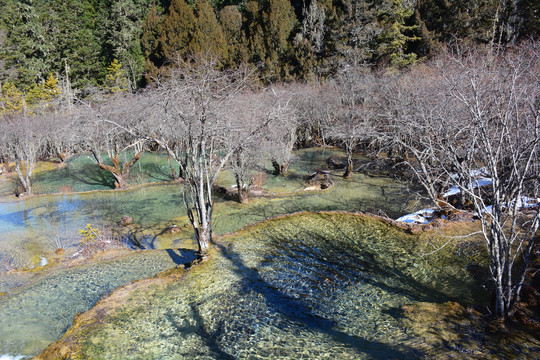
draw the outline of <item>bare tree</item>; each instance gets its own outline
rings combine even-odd
[[[393,101],[388,116],[393,117],[401,144],[412,154],[409,163],[433,200],[446,206],[449,193],[441,194],[445,187],[453,186],[452,192],[464,194],[469,202],[469,209],[480,219],[487,247],[493,290],[494,315],[505,319],[511,314],[518,299],[540,223],[538,204],[533,204],[539,196],[539,187],[540,91],[538,85],[540,69],[539,43],[528,43],[516,49],[509,49],[499,55],[474,49],[442,58],[433,63],[434,73],[414,71],[400,79],[402,101]]]
[[[84,140],[94,160],[102,170],[108,171],[113,175],[115,180],[114,184],[116,189],[124,189],[128,187],[128,178],[131,169],[144,153],[145,138],[137,136],[134,132],[140,125],[141,118],[140,113],[140,98],[134,95],[129,94],[109,99],[105,102],[96,104],[82,103],[77,112],[81,116],[79,124],[85,136]],[[101,156],[104,150],[107,154],[109,162]]]
[[[286,94],[277,92],[273,88],[268,88],[254,92],[244,92],[235,97],[231,104],[231,110],[229,113],[232,122],[236,122],[239,126],[249,133],[254,134],[239,146],[233,154],[229,162],[235,177],[238,196],[240,202],[247,202],[252,179],[250,171],[266,160],[268,146],[264,146],[268,133],[267,129],[274,126],[278,127],[288,122],[289,117],[295,112],[290,102],[291,98],[286,96]],[[265,131],[258,131],[264,126]]]
[[[324,122],[325,133],[328,137],[333,138],[341,142],[346,150],[347,158],[347,163],[343,177],[350,177],[353,170],[353,161],[352,154],[359,142],[363,141],[367,141],[374,137],[374,130],[375,108],[372,98],[375,88],[374,76],[363,74],[362,69],[350,68],[343,71],[327,86],[322,89],[321,98],[327,99],[320,102],[326,105],[327,110],[323,112],[327,114],[326,118]]]
[[[276,175],[285,175],[288,169],[290,163],[292,151],[297,139],[297,132],[300,124],[295,109],[288,105],[292,98],[298,95],[297,91],[289,86],[271,87],[272,93],[279,99],[279,103],[283,104],[280,109],[281,112],[279,117],[280,121],[270,123],[267,129],[264,143],[260,144],[265,146],[266,152],[270,155],[272,164]]]
[[[43,135],[45,139],[44,149],[46,157],[50,158],[57,157],[62,164],[71,156],[82,150],[80,146],[83,142],[74,118],[70,110],[66,109],[62,109],[46,114],[43,118],[43,120],[47,125],[46,131]]]
[[[181,166],[184,177],[184,200],[190,221],[194,229],[199,248],[199,252],[202,256],[208,252],[212,240],[213,188],[216,178],[230,158],[254,137],[272,118],[266,120],[253,127],[248,126],[232,119],[230,115],[235,98],[250,87],[252,80],[252,72],[242,68],[229,71],[220,71],[216,62],[200,56],[195,62],[179,62],[178,67],[174,69],[170,80],[163,84],[157,92],[159,101],[148,109],[154,114],[151,139],[159,143],[177,162]],[[183,152],[175,151],[171,148],[170,139],[181,145]]]
[[[15,171],[23,189],[21,196],[27,196],[32,195],[32,177],[35,164],[38,160],[41,154],[43,141],[42,134],[44,131],[44,124],[38,116],[30,116],[25,113],[19,114],[14,114],[4,119],[0,126],[2,126],[1,132],[3,133],[3,145],[4,151],[15,163]]]

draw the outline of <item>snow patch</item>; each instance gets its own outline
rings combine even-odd
[[[517,201],[517,210],[535,208],[533,207],[538,207],[540,204],[540,198],[531,198],[524,196],[522,196],[518,198],[518,199],[511,202],[513,205],[514,201]],[[486,208],[482,210],[483,213],[488,212],[488,213],[492,213],[493,205],[488,205],[490,206],[486,206]]]
[[[0,354],[0,360],[21,360],[26,358],[25,356],[21,355],[14,355],[4,354]]]
[[[40,265],[38,266],[44,266],[48,264],[48,261],[46,257],[40,256]],[[0,358],[0,360],[2,360],[2,358]]]
[[[488,186],[492,184],[493,180],[490,178],[484,177],[480,177],[473,181],[473,185],[472,183],[474,189],[480,187]],[[459,194],[461,191],[458,186],[452,186],[448,191],[443,194],[443,197],[447,197]]]
[[[433,216],[435,212],[435,210],[431,209],[427,208],[429,209],[423,209],[411,214],[407,214],[395,220],[399,221],[412,224],[427,224],[433,221]]]

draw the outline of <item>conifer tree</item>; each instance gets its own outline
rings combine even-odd
[[[224,6],[219,13],[219,21],[226,40],[226,44],[228,45],[228,56],[227,61],[228,65],[232,66],[235,64],[246,62],[248,58],[245,35],[242,29],[243,24],[242,15],[238,9],[238,7],[234,5]]]
[[[143,56],[157,66],[161,66],[164,60],[160,58],[158,52],[159,40],[162,30],[162,19],[154,2],[151,8],[147,15],[146,19],[142,26],[141,45]]]
[[[263,22],[260,10],[259,3],[253,0],[247,2],[244,15],[244,26],[246,33],[249,62],[259,65],[258,64],[264,61],[266,52],[265,48],[264,37]]]
[[[0,94],[0,115],[10,114],[15,113],[19,113],[23,111],[25,105],[25,101],[23,92],[18,89],[13,83],[9,82],[4,82],[1,89]]]
[[[125,70],[123,69],[122,64],[117,60],[115,58],[107,68],[107,74],[105,78],[104,87],[109,93],[114,94],[129,91],[129,82],[126,76]]]
[[[154,2],[142,26],[141,44],[141,48],[145,61],[144,69],[145,71],[145,75],[144,79],[147,83],[151,82],[152,78],[156,76],[158,72],[158,68],[164,64],[165,60],[163,52],[160,48],[161,45],[160,41],[160,37],[162,33],[162,24],[163,18],[160,10]]]
[[[101,35],[97,32],[98,15],[96,7],[98,5],[89,0],[66,0],[52,2],[50,11],[54,21],[54,27],[51,31],[51,40],[55,49],[52,58],[54,65],[53,71],[64,72],[65,62],[69,63],[70,71],[70,78],[74,88],[82,88],[88,85],[97,85],[104,77],[106,70],[101,57],[102,52]]]
[[[12,69],[15,73],[10,80],[16,82],[19,87],[28,89],[32,87],[36,81],[43,80],[43,76],[50,70],[50,58],[53,48],[52,44],[48,41],[47,37],[49,30],[45,25],[45,19],[47,16],[42,2],[33,0],[22,0],[18,1],[8,0],[2,3],[2,21],[7,32],[5,41],[0,54],[6,62],[6,67]]]
[[[103,45],[107,48],[109,58],[105,60],[108,63],[115,59],[122,65],[126,77],[129,81],[130,88],[135,89],[141,78],[144,68],[145,59],[141,47],[140,39],[142,31],[142,25],[148,10],[149,0],[119,0],[111,2],[110,6],[102,6],[100,10],[104,19],[102,24],[105,28],[105,40]]]
[[[390,10],[381,13],[380,16],[385,28],[383,32],[379,37],[379,45],[378,50],[381,55],[388,56],[391,67],[395,69],[400,69],[416,62],[417,60],[417,54],[413,53],[407,53],[408,42],[419,40],[420,38],[414,35],[407,35],[412,31],[416,29],[419,25],[406,25],[406,20],[410,18],[414,12],[411,8],[405,7],[402,0],[393,0],[392,6]]]
[[[195,30],[189,46],[190,50],[192,54],[207,53],[213,56],[217,59],[224,59],[227,55],[227,45],[225,37],[220,24],[217,19],[214,10],[208,1],[209,0],[197,0],[196,5],[196,19]]]
[[[263,4],[263,16],[266,52],[266,57],[265,62],[267,70],[271,75],[270,78],[286,78],[290,70],[289,65],[289,61],[293,56],[293,50],[291,44],[291,34],[297,23],[296,17],[292,6],[289,0],[266,0]]]
[[[175,59],[177,56],[184,57],[190,54],[189,46],[195,29],[196,19],[192,9],[184,0],[172,0],[168,13],[165,17],[159,42],[159,48],[162,53],[161,55],[164,59],[171,60]]]

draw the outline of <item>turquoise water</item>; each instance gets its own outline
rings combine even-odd
[[[66,249],[68,254],[75,251],[80,239],[78,231],[90,223],[101,228],[116,228],[126,236],[136,239],[146,248],[195,247],[193,232],[189,226],[181,194],[182,184],[173,183],[164,185],[153,185],[125,191],[100,191],[89,193],[46,195],[18,201],[0,202],[0,257],[14,257],[14,267],[38,266],[41,257],[50,258],[58,247]],[[315,169],[325,168],[327,157],[341,153],[335,150],[308,149],[296,152],[289,174],[286,178],[266,174],[264,187],[269,191],[282,193],[278,198],[252,198],[249,204],[241,204],[216,198],[213,225],[215,234],[231,232],[250,224],[274,216],[305,210],[381,211],[392,218],[403,214],[411,196],[406,184],[386,178],[376,178],[356,173],[351,179],[343,179],[338,172],[333,178],[337,185],[329,190],[318,192],[302,191],[307,185],[305,177]],[[66,167],[45,172],[45,177],[55,175],[53,183],[60,183],[63,172],[71,167],[70,162]],[[135,224],[126,228],[117,226],[123,215],[132,216]],[[173,224],[181,228],[182,232],[174,236],[163,231]],[[221,180],[223,184],[228,185],[226,171]],[[82,156],[69,160],[75,163],[82,162]],[[39,176],[35,181],[38,188],[40,181]],[[157,160],[163,162],[163,156]]]
[[[125,191],[100,191],[88,193],[47,195],[17,201],[5,196],[0,204],[0,258],[13,255],[15,267],[36,267],[41,260],[55,257],[55,250],[60,247],[66,250],[64,258],[77,251],[80,238],[78,231],[90,223],[95,227],[115,229],[127,237],[135,238],[147,249],[195,248],[192,231],[189,226],[181,194],[182,184],[170,183],[143,187]],[[320,343],[339,348],[350,346],[331,342],[318,330],[299,328],[277,312],[275,306],[267,308],[265,292],[258,288],[276,288],[285,293],[306,275],[337,270],[351,275],[351,282],[342,282],[338,275],[308,282],[325,284],[329,281],[335,282],[339,293],[346,291],[345,310],[350,306],[351,297],[362,297],[366,289],[370,289],[362,309],[375,302],[399,304],[410,300],[414,291],[409,288],[394,292],[379,292],[394,285],[385,285],[382,278],[374,283],[361,280],[370,278],[359,274],[362,270],[351,260],[344,261],[345,267],[323,265],[327,258],[323,254],[331,248],[322,247],[319,232],[329,227],[329,235],[338,245],[358,236],[346,237],[333,231],[335,224],[324,222],[318,230],[310,230],[314,236],[296,252],[283,259],[285,249],[297,243],[298,237],[269,228],[274,240],[283,244],[285,248],[275,247],[268,234],[239,241],[242,249],[238,256],[266,256],[237,271],[221,257],[224,272],[200,275],[209,278],[218,292],[209,291],[219,304],[230,304],[220,310],[212,307],[201,313],[189,303],[174,303],[169,306],[185,306],[186,321],[200,331],[215,331],[215,326],[200,328],[197,319],[209,319],[222,313],[241,328],[259,328],[254,325],[243,325],[241,316],[264,318],[266,312],[275,321],[287,341],[299,331],[306,338],[295,345],[288,344],[286,353],[290,355],[292,348],[303,349],[303,344]],[[7,291],[8,295],[0,296],[0,312],[8,315],[0,320],[0,353],[34,354],[48,343],[55,340],[67,329],[76,313],[88,309],[103,295],[123,283],[148,276],[175,265],[170,253],[157,252],[152,255],[141,255],[75,268],[29,273],[0,274],[0,292]],[[324,192],[303,191],[307,184],[304,177],[317,169],[325,169],[328,156],[340,153],[334,150],[310,150],[297,151],[287,177],[276,177],[266,171],[264,187],[267,191],[281,193],[276,197],[253,198],[248,205],[216,198],[213,224],[215,234],[225,234],[270,217],[305,210],[381,211],[392,217],[403,215],[411,197],[407,185],[394,180],[356,174],[350,179],[343,179],[338,171],[333,177],[336,186]],[[65,175],[73,190],[97,190],[107,188],[103,183],[84,181],[70,173],[70,163],[66,167],[43,172],[36,179],[35,188],[43,192],[55,192]],[[389,279],[398,274],[413,271],[415,266],[407,252],[396,247],[397,254],[388,255],[394,265],[403,262],[400,273],[383,272],[379,275]],[[273,325],[263,324],[260,341],[245,343],[264,348],[274,330]],[[158,323],[138,322],[132,325],[176,333],[162,324],[170,320],[160,319]],[[245,275],[252,279],[253,269],[257,269],[254,284],[264,281],[251,290],[235,280]],[[300,282],[293,298],[306,297],[311,290]],[[322,301],[326,296],[321,292],[309,306],[315,311],[315,302],[321,301],[321,314],[329,311]],[[124,228],[118,223],[124,214],[134,218],[134,224]],[[352,247],[343,254],[344,258],[354,259],[359,248]],[[169,234],[164,231],[174,223],[182,229],[179,234]],[[72,158],[77,170],[84,169],[85,158]],[[369,243],[384,242],[376,231],[369,236]],[[226,186],[231,177],[225,172],[219,183]],[[231,335],[226,347],[233,349],[236,335]],[[190,350],[196,343],[186,344],[188,357],[193,355]],[[427,274],[422,281],[440,281]],[[383,267],[378,265],[371,271],[377,275]],[[188,288],[180,285],[179,291],[187,294]],[[340,304],[341,295],[334,298],[333,304]],[[10,186],[4,178],[1,190]],[[292,278],[274,278],[278,273]],[[237,351],[238,356],[249,350],[244,348]],[[239,334],[238,341],[244,341],[245,334]],[[339,260],[340,254],[334,251],[333,257]],[[267,271],[273,276],[260,278]],[[237,309],[245,309],[245,314],[237,313]],[[306,334],[318,333],[313,339]],[[337,331],[336,337],[346,336]],[[301,261],[295,266],[294,259]],[[377,258],[378,252],[371,252]]]
[[[191,271],[185,280],[155,291],[152,295],[134,294],[126,306],[102,326],[85,337],[82,357],[90,359],[268,359],[412,359],[421,357],[422,352],[413,346],[400,318],[401,305],[415,302],[459,300],[463,303],[485,299],[485,295],[465,266],[473,260],[468,256],[458,257],[454,250],[444,251],[438,259],[423,259],[418,255],[423,246],[417,237],[406,235],[384,224],[360,217],[338,214],[328,215],[305,214],[271,221],[217,245],[222,250],[215,255],[210,263]]]
[[[116,259],[74,267],[62,267],[37,275],[27,284],[15,289],[0,289],[9,291],[8,295],[0,296],[0,354],[14,354],[35,355],[50,343],[58,339],[71,325],[75,315],[92,307],[100,298],[119,286],[134,280],[151,276],[164,270],[175,267],[179,263],[194,260],[194,253],[189,251],[168,251],[134,252]]]
[[[0,203],[0,256],[14,255],[17,267],[36,266],[40,255],[47,257],[53,256],[55,250],[60,247],[74,252],[81,239],[78,230],[84,228],[89,223],[102,228],[117,227],[122,216],[131,215],[141,229],[153,225],[157,226],[175,214],[184,215],[185,211],[180,197],[178,184],[153,186],[131,191],[117,191],[64,195],[51,195],[36,197],[25,200],[7,203]]]

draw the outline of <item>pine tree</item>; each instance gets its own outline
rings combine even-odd
[[[184,0],[172,0],[168,13],[165,17],[159,42],[159,48],[161,52],[160,56],[168,60],[174,60],[177,56],[184,57],[188,56],[191,52],[189,47],[196,25],[196,19],[192,9]]]
[[[22,88],[29,89],[38,81],[43,80],[44,76],[50,71],[50,56],[53,52],[52,44],[47,39],[49,31],[47,27],[47,19],[48,15],[42,1],[34,0],[22,0],[18,1],[8,0],[2,3],[2,21],[6,30],[6,39],[0,53],[1,57],[5,60],[7,68],[13,70],[10,80],[15,82]]]
[[[196,5],[196,21],[194,33],[189,45],[190,51],[194,54],[209,54],[216,57],[216,59],[224,59],[227,55],[227,44],[221,26],[216,17],[214,10],[208,1],[209,0],[197,0]]]
[[[407,47],[409,42],[420,40],[420,38],[414,35],[407,35],[412,31],[417,29],[418,25],[406,25],[406,21],[413,15],[414,11],[410,8],[405,7],[402,0],[393,0],[391,9],[380,14],[381,21],[384,25],[384,31],[379,37],[379,45],[378,50],[380,54],[389,58],[389,63],[393,69],[400,69],[416,62],[417,60],[417,54],[413,53],[407,53]]]
[[[162,18],[154,2],[142,26],[141,47],[144,57],[156,65],[161,67],[164,59],[160,58],[158,53],[159,39],[162,32]]]
[[[145,70],[144,81],[149,84],[153,78],[157,76],[160,67],[164,64],[166,60],[161,49],[160,37],[162,33],[162,23],[163,19],[161,13],[161,9],[157,7],[154,2],[142,26],[141,45],[142,54],[145,59],[144,72]]]
[[[289,0],[266,0],[263,4],[263,17],[266,51],[266,57],[265,62],[267,70],[271,78],[277,79],[282,78],[288,78],[290,69],[289,62],[293,57],[293,49],[291,43],[291,35],[297,23],[296,15],[292,6]]]
[[[104,85],[105,90],[110,93],[113,94],[129,91],[129,81],[126,76],[125,70],[123,69],[122,64],[117,60],[115,58],[107,68],[107,74],[105,78]]]
[[[106,66],[103,61],[102,54],[102,40],[104,36],[98,30],[98,10],[92,0],[66,0],[51,2],[51,15],[54,20],[54,27],[51,32],[51,41],[54,46],[54,52],[51,56],[55,66],[52,70],[63,74],[66,60],[70,68],[70,78],[74,88],[82,88],[89,85],[95,86],[104,78],[106,71]]]
[[[249,61],[257,65],[264,61],[266,52],[264,38],[263,21],[260,10],[259,3],[253,0],[247,2],[244,14],[244,27],[245,29]]]
[[[245,35],[242,29],[243,24],[242,21],[242,15],[238,9],[238,7],[234,5],[230,5],[224,7],[219,13],[219,21],[226,40],[226,44],[228,45],[228,56],[226,63],[230,66],[241,63],[246,62],[248,58],[248,54]]]
[[[14,83],[8,82],[4,82],[1,89],[0,94],[0,115],[4,115],[14,113],[18,113],[23,111],[25,106],[26,106],[25,102],[24,93],[17,88]]]
[[[150,0],[118,0],[111,2],[110,6],[102,6],[101,10],[104,20],[101,27],[105,27],[105,37],[103,46],[107,48],[108,63],[115,59],[122,65],[131,89],[135,89],[141,79],[144,68],[145,59],[141,45],[141,36],[143,23],[146,17]]]

